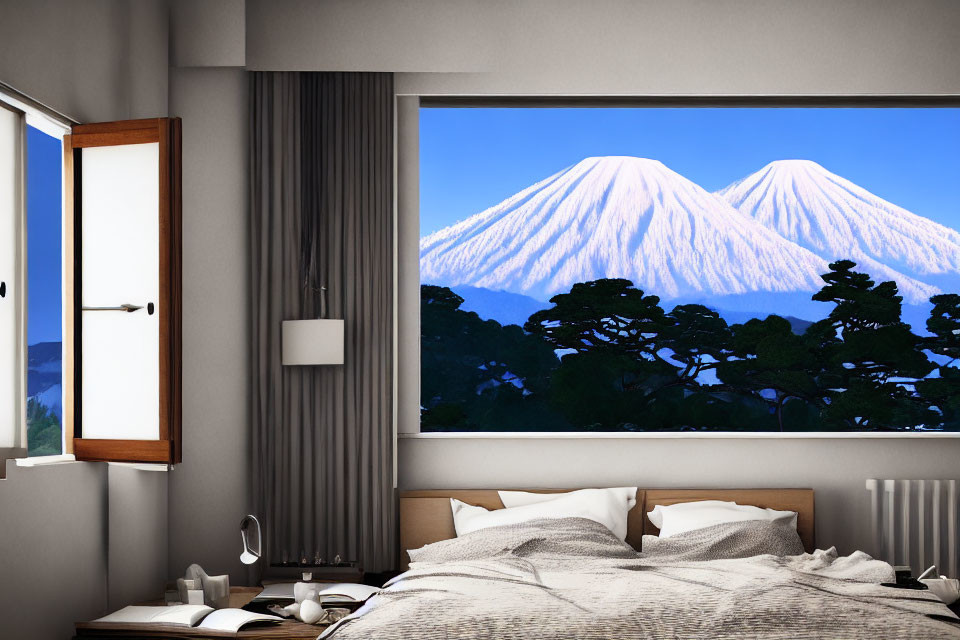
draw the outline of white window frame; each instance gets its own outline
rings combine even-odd
[[[26,186],[27,174],[26,126],[30,126],[60,141],[62,147],[65,136],[70,134],[73,121],[9,87],[0,82],[0,108],[8,109],[19,115],[20,121],[17,155],[17,206],[15,246],[17,270],[15,274],[17,295],[14,301],[17,318],[18,360],[17,364],[18,382],[16,397],[19,428],[14,438],[14,448],[0,448],[0,478],[5,477],[6,460],[27,457],[29,446],[27,432],[27,367],[28,361],[27,332],[28,288]],[[66,265],[67,237],[66,211],[67,183],[66,167],[62,164],[61,179],[61,301],[61,335],[66,336],[66,315],[68,290]],[[61,453],[48,456],[34,456],[37,462],[47,459],[60,461],[71,456],[66,413],[61,424]],[[61,406],[67,407],[68,384],[63,382]]]
[[[23,268],[25,253],[25,236],[23,232],[25,204],[25,139],[25,115],[24,111],[8,101],[5,95],[0,94],[0,108],[14,113],[18,118],[20,124],[16,143],[16,152],[15,178],[16,190],[15,197],[17,210],[15,215],[13,244],[15,253],[14,296],[12,302],[16,319],[15,333],[18,347],[15,351],[15,369],[18,373],[15,378],[14,401],[15,405],[13,411],[16,415],[12,447],[0,447],[0,478],[5,476],[6,460],[25,456],[27,452],[26,427],[26,403],[25,399],[26,381],[26,327],[25,272]]]

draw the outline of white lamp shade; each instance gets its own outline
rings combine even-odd
[[[313,365],[344,364],[344,319],[312,319],[310,320],[291,320],[282,322],[282,365]]]

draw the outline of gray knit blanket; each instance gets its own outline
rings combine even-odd
[[[324,631],[320,638],[380,640],[618,640],[682,638],[791,640],[814,639],[888,640],[898,638],[960,639],[960,620],[929,592],[895,589],[878,585],[894,578],[891,566],[860,552],[840,558],[833,548],[805,554],[795,531],[783,524],[751,522],[719,525],[664,539],[644,537],[642,554],[636,552],[604,527],[587,519],[553,519],[487,529],[411,551],[411,569],[388,583],[356,613]]]

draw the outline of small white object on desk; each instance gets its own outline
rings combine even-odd
[[[204,599],[204,603],[217,609],[223,609],[229,607],[230,592],[229,579],[229,575],[220,575],[218,576],[204,576],[201,581],[202,583],[202,591]]]
[[[202,586],[200,580],[188,579],[181,578],[177,580],[177,584],[180,600],[183,604],[192,605],[204,605],[204,600]]]
[[[920,581],[927,586],[929,590],[943,601],[948,606],[960,600],[960,580],[956,579],[950,579],[943,577],[928,579],[920,579]]]
[[[324,610],[321,604],[314,600],[306,600],[301,603],[297,617],[303,622],[307,624],[314,624],[319,621],[324,614]]]
[[[184,578],[178,580],[178,587],[181,594],[181,598],[184,603],[193,604],[197,594],[189,594],[190,589],[199,590],[201,599],[199,603],[208,605],[216,609],[222,609],[229,606],[230,587],[228,575],[212,576],[207,575],[203,568],[196,564],[191,564],[186,570]],[[186,586],[180,586],[182,582]]]

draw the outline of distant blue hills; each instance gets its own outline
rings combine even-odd
[[[28,346],[27,396],[45,406],[62,422],[62,342],[43,342]]]
[[[824,318],[831,308],[830,304],[811,301],[810,294],[803,293],[769,294],[756,297],[756,305],[750,305],[750,296],[731,296],[730,306],[737,305],[736,309],[726,308],[723,298],[701,301],[662,300],[661,307],[669,313],[677,304],[695,303],[701,304],[716,311],[731,325],[744,323],[753,318],[765,318],[770,314],[779,315],[788,321],[795,333],[801,334],[814,322]],[[549,308],[552,304],[525,295],[470,286],[455,286],[450,288],[464,299],[461,310],[474,312],[483,319],[495,320],[502,325],[516,324],[522,327],[530,316],[538,310]],[[903,304],[902,320],[911,325],[914,332],[920,335],[926,335],[925,323],[931,308],[930,304],[918,305]],[[778,310],[789,308],[807,318],[784,313]]]

